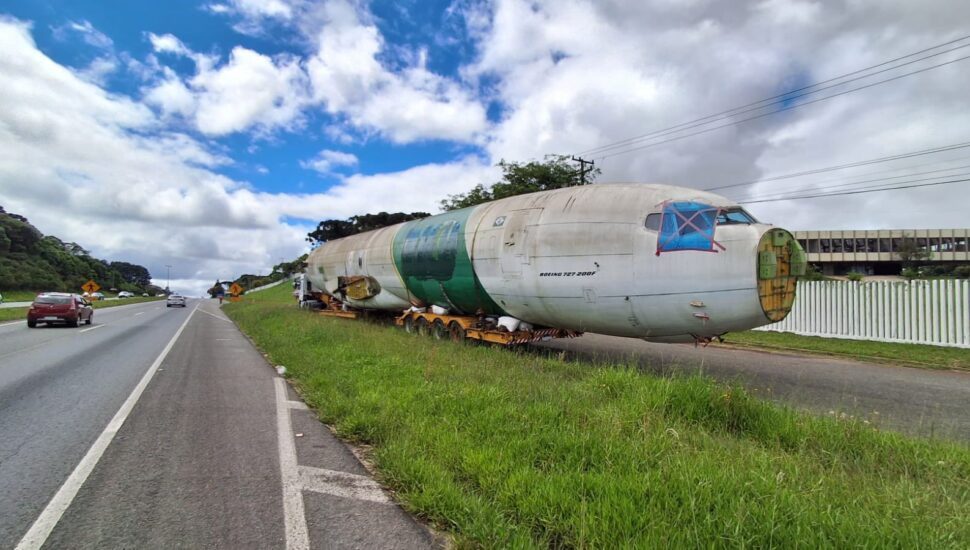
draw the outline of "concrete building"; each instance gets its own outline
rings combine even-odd
[[[807,253],[808,262],[820,268],[824,275],[844,275],[850,272],[857,272],[869,275],[899,275],[903,267],[901,260],[896,252],[905,239],[914,239],[917,246],[932,253],[926,264],[941,265],[970,265],[970,229],[934,229],[910,230],[893,230],[794,231],[794,235]]]

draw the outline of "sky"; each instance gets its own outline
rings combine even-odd
[[[554,154],[582,154],[603,171],[597,182],[665,183],[703,189],[745,183],[718,191],[731,198],[748,200],[821,193],[894,183],[947,181],[970,171],[970,147],[831,171],[817,169],[970,142],[970,59],[970,38],[924,54],[927,59],[833,88],[818,96],[786,96],[765,108],[703,121],[650,141],[625,141],[901,57],[969,35],[970,3],[939,0],[775,0],[716,2],[712,0],[421,0],[383,1],[235,0],[144,2],[0,0],[0,206],[29,218],[42,232],[81,244],[97,257],[144,264],[161,284],[170,264],[172,289],[198,296],[216,280],[263,272],[308,250],[305,236],[320,220],[378,211],[438,211],[438,200],[499,178],[499,160],[526,162]],[[947,228],[970,226],[970,182],[819,198],[752,203],[746,207],[759,219],[791,229]]]

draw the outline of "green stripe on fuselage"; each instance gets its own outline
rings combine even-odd
[[[475,273],[465,240],[468,220],[475,206],[405,223],[396,233],[393,244],[393,255],[395,264],[410,294],[427,305],[436,305],[449,308],[455,313],[473,314],[480,309],[489,314],[503,314],[502,310],[490,297],[482,286]]]

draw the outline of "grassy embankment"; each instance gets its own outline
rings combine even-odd
[[[874,430],[863,422],[813,417],[759,401],[740,390],[699,378],[663,379],[622,366],[601,368],[499,349],[424,340],[394,328],[320,317],[295,308],[286,286],[256,294],[224,309],[277,364],[282,364],[305,399],[343,438],[372,446],[369,453],[381,479],[408,510],[453,534],[461,547],[695,547],[706,546],[805,547],[970,547],[970,448],[956,444],[920,440]]]
[[[94,309],[100,309],[146,302],[165,300],[165,297],[135,297],[118,300],[92,302]],[[17,307],[15,308],[0,308],[0,322],[16,320],[26,320],[28,307]],[[29,298],[32,299],[34,295]]]
[[[908,366],[939,369],[970,370],[970,352],[965,349],[924,345],[814,337],[785,333],[754,331],[739,332],[725,335],[726,342],[731,345],[782,351],[794,351],[843,357],[867,361],[886,362]]]

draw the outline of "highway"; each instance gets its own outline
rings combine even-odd
[[[373,480],[352,453],[318,421],[214,303],[190,300],[187,308],[168,308],[157,302],[97,310],[91,327],[28,329],[24,322],[0,325],[0,495],[0,548],[135,547],[384,547],[417,548],[433,545],[429,533],[397,507]]]

